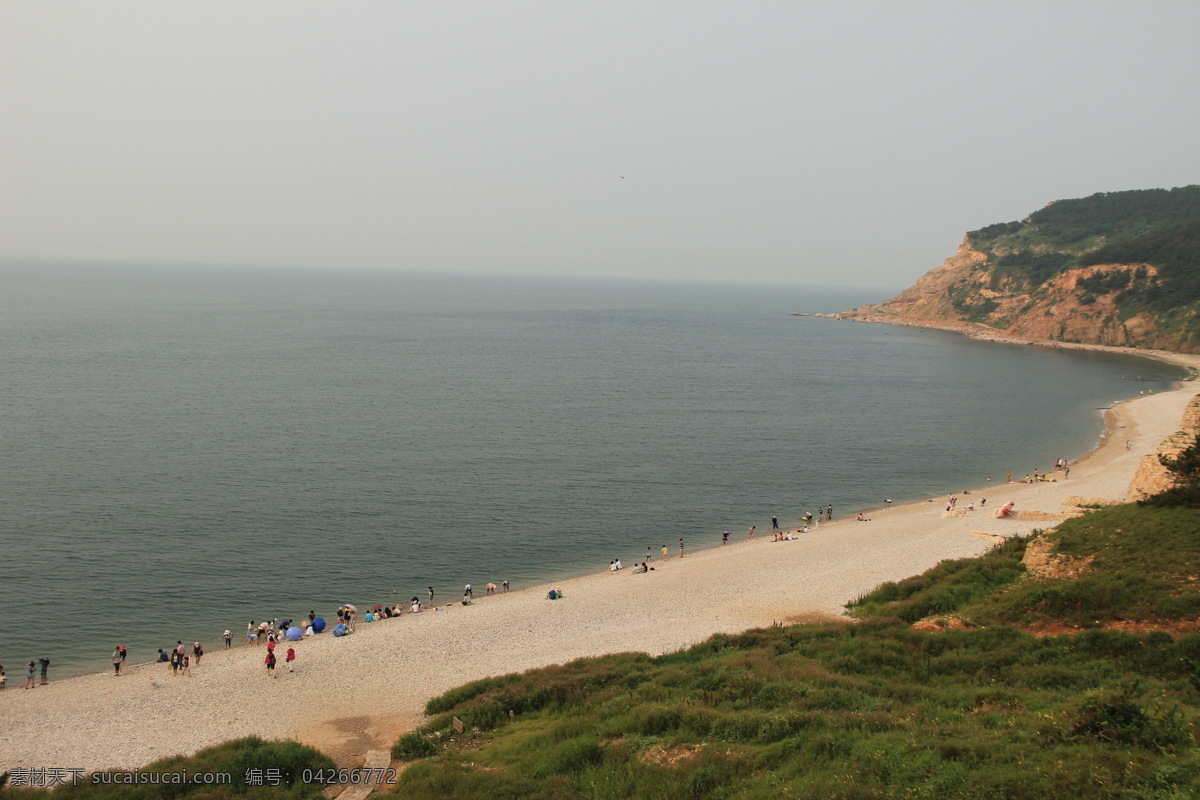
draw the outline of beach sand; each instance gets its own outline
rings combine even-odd
[[[288,673],[281,660],[278,678],[270,679],[263,664],[265,646],[245,646],[243,631],[236,630],[234,650],[209,652],[191,677],[173,677],[167,664],[135,665],[120,677],[100,673],[58,680],[34,690],[22,690],[23,667],[11,670],[9,688],[0,694],[0,768],[137,768],[166,755],[187,754],[225,740],[251,735],[269,738],[289,737],[319,747],[344,765],[359,763],[368,749],[387,749],[399,734],[421,723],[427,699],[471,680],[623,650],[660,654],[686,647],[717,633],[843,615],[845,603],[884,582],[917,574],[945,559],[979,556],[1002,538],[1052,527],[1065,499],[1072,496],[1123,501],[1139,460],[1178,428],[1184,409],[1198,388],[1186,382],[1176,390],[1122,402],[1109,411],[1109,441],[1072,465],[1069,479],[1053,483],[1006,484],[1001,464],[993,483],[962,495],[963,486],[945,487],[960,497],[959,508],[986,496],[986,509],[945,516],[946,497],[865,511],[870,523],[850,517],[827,522],[789,542],[772,542],[769,533],[745,542],[745,532],[735,532],[727,545],[688,554],[663,560],[656,549],[653,573],[634,575],[631,569],[562,581],[563,600],[547,600],[547,585],[491,596],[478,595],[474,603],[359,626],[355,635],[336,639],[329,632],[297,644],[297,672]],[[1010,500],[1018,512],[1042,512],[1039,519],[994,519],[993,510]],[[1184,366],[1200,367],[1200,358],[1158,354]],[[987,436],[971,436],[970,446],[987,448]]]

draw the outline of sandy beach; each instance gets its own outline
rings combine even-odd
[[[649,574],[603,572],[559,583],[565,598],[548,601],[546,585],[485,597],[477,586],[476,602],[358,626],[357,634],[336,639],[328,633],[297,643],[297,671],[269,678],[263,665],[265,646],[246,646],[243,630],[235,630],[235,649],[210,652],[191,677],[174,677],[166,664],[137,665],[118,678],[104,673],[57,680],[31,691],[22,689],[24,667],[9,664],[8,687],[0,696],[0,771],[15,767],[130,768],[241,736],[290,737],[320,747],[345,764],[353,764],[369,749],[387,748],[402,731],[421,723],[425,701],[443,691],[478,678],[625,650],[660,654],[691,645],[717,633],[842,614],[844,603],[882,583],[919,573],[942,560],[980,555],[1000,539],[1052,526],[1069,496],[1123,501],[1139,460],[1178,428],[1185,407],[1198,390],[1192,382],[1174,390],[1117,404],[1108,414],[1109,433],[1101,447],[1072,464],[1069,479],[1051,483],[1007,484],[1000,464],[994,482],[982,487],[947,486],[946,492],[960,495],[959,509],[986,496],[986,508],[945,515],[946,496],[902,505],[863,511],[870,523],[855,520],[856,509],[834,509],[851,516],[823,523],[794,541],[772,542],[767,522],[753,542],[738,530],[725,546],[663,559],[657,551]],[[993,510],[1010,500],[1027,518],[994,519]],[[1200,366],[1200,357],[1153,354],[1194,369]],[[987,448],[987,436],[1004,436],[1003,430],[972,436],[970,446]]]

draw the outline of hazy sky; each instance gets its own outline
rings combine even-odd
[[[702,2],[526,2],[343,2],[3,0],[0,4],[0,256],[20,257],[686,277],[900,287],[951,255],[966,230],[1021,217],[1048,201],[1105,191],[1200,184],[1200,2],[1039,1],[1035,2]]]

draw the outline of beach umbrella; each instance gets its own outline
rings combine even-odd
[[[303,631],[298,626],[292,626],[287,629],[286,638],[290,641],[300,641],[303,637]]]
[[[319,633],[323,632],[326,626],[326,621],[321,617],[316,617],[312,622],[312,627],[315,633]]]
[[[348,631],[346,625],[342,623],[338,623],[333,630],[333,635],[336,637],[341,637],[346,635]]]
[[[373,612],[382,610],[383,606],[381,605],[375,605],[369,610]]]
[[[344,607],[346,609],[357,612],[357,610],[358,610],[356,606],[352,604],[345,604]]]

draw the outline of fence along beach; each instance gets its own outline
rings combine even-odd
[[[270,681],[263,664],[265,646],[246,646],[237,628],[232,651],[211,650],[189,676],[173,676],[167,663],[142,664],[126,668],[118,681],[109,672],[77,676],[24,692],[13,683],[0,696],[0,771],[15,767],[83,769],[130,768],[241,736],[290,737],[318,747],[348,764],[370,749],[384,748],[419,721],[428,698],[474,679],[621,651],[665,653],[697,643],[712,634],[841,615],[846,602],[884,582],[914,575],[945,559],[977,556],[1003,538],[1049,527],[1067,497],[1123,499],[1141,459],[1177,428],[1195,387],[1186,382],[1175,390],[1116,404],[1108,415],[1109,433],[1099,448],[1073,464],[1069,480],[1028,484],[996,482],[972,489],[971,498],[987,497],[987,507],[947,517],[943,497],[884,508],[885,487],[881,487],[880,507],[863,513],[871,522],[858,522],[856,508],[789,541],[733,536],[729,544],[662,559],[656,549],[653,572],[607,571],[556,583],[564,598],[549,602],[547,585],[476,598],[470,607],[453,602],[433,610],[358,626],[355,634],[337,639],[327,632],[295,644],[296,668]],[[995,519],[992,508],[1013,502],[1017,517]],[[1200,357],[1163,355],[1174,363],[1200,368]],[[1004,431],[978,431],[979,443]],[[1021,519],[1020,511],[1038,511],[1037,519]],[[959,493],[964,486],[947,486],[946,493]]]

